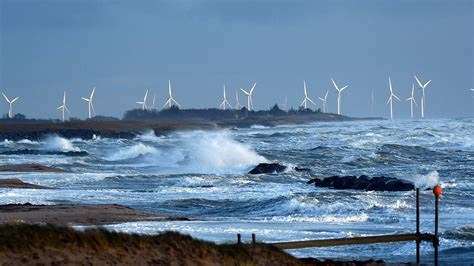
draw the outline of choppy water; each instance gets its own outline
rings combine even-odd
[[[23,155],[0,155],[0,163],[38,163],[67,169],[72,173],[1,173],[0,178],[18,177],[27,182],[60,188],[54,191],[38,190],[0,189],[0,204],[29,202],[35,204],[80,203],[112,203],[125,205],[136,209],[197,218],[204,221],[182,222],[146,222],[111,225],[107,228],[128,232],[155,233],[166,230],[175,230],[203,239],[219,242],[234,242],[238,233],[243,234],[243,240],[250,240],[251,233],[255,233],[258,240],[270,242],[410,232],[415,230],[415,211],[414,192],[365,192],[348,190],[344,191],[318,188],[305,184],[310,178],[336,175],[382,175],[416,181],[439,177],[444,191],[440,206],[441,262],[468,264],[474,262],[474,119],[454,119],[454,120],[333,122],[268,128],[256,126],[248,129],[213,132],[196,131],[157,136],[150,132],[132,140],[98,138],[94,140],[64,139],[53,136],[38,142],[26,140],[16,142],[6,141],[0,142],[0,151],[23,149],[70,151],[86,151],[91,155],[82,157]],[[390,261],[415,261],[415,243],[404,243],[293,250],[288,252],[301,257],[310,256],[349,259],[375,258]],[[273,160],[312,169],[312,173],[301,173],[290,171],[280,174],[251,176],[245,173],[258,163]],[[422,192],[422,232],[433,232],[433,216],[434,198],[431,191]],[[426,242],[422,247],[423,260],[428,263],[432,258],[432,247]]]

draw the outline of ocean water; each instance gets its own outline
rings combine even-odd
[[[53,190],[0,189],[0,204],[18,203],[47,204],[72,203],[101,204],[120,204],[141,210],[194,218],[198,221],[182,222],[145,222],[108,225],[111,230],[152,234],[168,230],[175,230],[198,238],[221,243],[236,241],[236,234],[241,232],[243,241],[250,241],[253,232],[259,241],[272,242],[415,232],[415,192],[372,192],[318,188],[305,183],[312,178],[339,175],[383,175],[412,181],[420,185],[439,182],[443,188],[443,195],[440,200],[440,259],[442,263],[468,265],[474,262],[474,118],[461,119],[334,122],[321,122],[303,125],[268,127],[255,126],[247,129],[212,131],[188,131],[159,136],[150,131],[134,139],[111,139],[98,137],[92,140],[66,139],[52,135],[40,141],[23,140],[16,142],[5,140],[0,143],[0,152],[21,149],[57,151],[87,151],[90,156],[68,157],[61,155],[0,155],[0,164],[17,163],[36,163],[68,169],[69,173],[1,173],[0,178],[20,177],[23,181],[58,188]],[[288,250],[294,256],[343,259],[383,259],[390,262],[415,262],[415,242],[398,243]],[[279,174],[251,175],[245,174],[259,162],[278,161],[286,165],[310,168],[311,173],[290,171]],[[423,191],[421,197],[421,232],[433,233],[434,228],[434,197],[431,191]],[[433,249],[430,243],[422,243],[422,262],[432,262]]]

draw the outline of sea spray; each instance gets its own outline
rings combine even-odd
[[[44,149],[52,151],[80,151],[80,149],[79,148],[74,146],[70,140],[60,137],[56,135],[52,135],[54,136],[49,136],[42,145]]]
[[[136,158],[142,155],[149,154],[157,154],[158,152],[159,151],[155,148],[141,143],[139,143],[130,147],[124,148],[114,152],[106,158],[107,160],[112,161],[131,159]]]
[[[437,171],[433,171],[425,175],[420,175],[416,176],[415,181],[414,180],[415,187],[419,188],[422,190],[430,189],[439,184],[440,177],[438,172]]]

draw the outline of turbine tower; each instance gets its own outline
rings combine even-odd
[[[93,98],[95,91],[95,87],[93,87],[93,89],[91,93],[89,98],[86,98],[82,97],[82,99],[88,103],[88,117],[89,119],[93,116],[91,114],[93,113],[95,116],[95,112],[93,104]]]
[[[415,78],[418,84],[422,90],[421,108],[421,115],[423,119],[424,117],[424,110],[426,102],[425,101],[425,90],[430,83],[432,81],[430,80],[424,84],[420,81],[416,75],[415,74]]]
[[[287,96],[285,96],[285,100],[283,104],[284,110],[286,113],[288,109],[287,106]]]
[[[169,97],[167,101],[165,102],[164,107],[168,105],[168,108],[171,108],[173,104],[173,103],[179,107],[181,107],[179,103],[173,98],[172,93],[171,81],[169,79]]]
[[[144,97],[142,102],[138,101],[136,103],[142,106],[142,110],[148,109],[147,108],[146,101],[147,99],[148,91],[147,89]]]
[[[333,78],[331,78],[331,80],[336,90],[337,90],[338,96],[337,102],[338,106],[338,115],[342,114],[341,113],[340,111],[341,107],[341,92],[349,86],[350,85],[347,85],[341,88],[339,88]]]
[[[401,101],[393,92],[391,80],[390,76],[389,79],[389,81],[390,95],[388,100],[387,103],[388,104],[390,105],[390,116],[393,121],[393,98],[395,98],[400,101]]]
[[[415,101],[414,88],[414,84],[412,84],[412,88],[411,97],[410,97],[405,100],[410,101],[411,115],[412,120],[414,116],[413,113],[413,105],[415,104],[417,107],[416,99]]]
[[[323,112],[326,113],[327,103],[327,99],[329,91],[327,91],[324,98],[318,97],[323,103]]]
[[[300,106],[304,106],[304,109],[307,109],[307,101],[310,101],[312,103],[316,106],[316,104],[309,98],[307,94],[307,89],[306,82],[304,79],[304,96],[305,96],[303,101],[300,105]]]
[[[252,99],[252,95],[257,83],[254,83],[254,84],[250,91],[248,92],[244,90],[241,88],[240,88],[243,93],[247,96],[248,107],[248,111],[252,111],[253,105]]]
[[[240,103],[239,101],[238,94],[237,90],[235,90],[236,102],[235,109],[239,110],[240,109],[243,107]]]
[[[2,92],[2,94],[4,98],[9,105],[9,107],[8,118],[12,118],[13,117],[13,113],[12,104],[18,100],[20,98],[18,97],[17,97],[11,100],[9,100],[7,96]]]
[[[226,96],[226,88],[224,83],[223,88],[223,102],[218,106],[224,110],[226,110],[226,105],[228,105],[230,109],[231,108],[232,108],[229,102],[227,101]]]
[[[70,115],[70,113],[66,105],[66,91],[64,91],[63,99],[62,103],[63,104],[56,109],[61,110],[62,114],[62,122],[65,122],[65,112],[66,110],[69,115]]]

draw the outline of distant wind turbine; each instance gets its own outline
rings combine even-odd
[[[326,113],[327,103],[327,99],[329,91],[327,91],[324,97],[325,98],[318,97],[323,103],[323,112]]]
[[[254,83],[254,84],[250,91],[248,92],[244,90],[241,88],[240,88],[243,93],[247,96],[248,108],[246,108],[250,111],[252,111],[253,106],[252,95],[257,83]]]
[[[95,87],[93,87],[93,89],[89,98],[80,97],[85,101],[88,102],[88,118],[90,119],[92,116],[92,112],[93,112],[95,116],[95,112],[93,104],[93,98],[95,91]]]
[[[13,116],[12,104],[18,100],[20,98],[18,97],[17,97],[11,100],[9,100],[7,96],[2,92],[2,94],[4,98],[9,105],[9,109],[8,116],[10,118],[14,117]]]
[[[142,110],[148,109],[147,108],[146,102],[147,100],[148,91],[147,89],[144,97],[142,102],[138,101],[136,103],[142,106]]]
[[[388,100],[387,103],[388,104],[390,105],[390,114],[392,121],[393,119],[393,98],[395,98],[400,101],[402,101],[394,94],[391,81],[391,79],[389,76],[389,83],[390,95]]]
[[[168,105],[168,108],[171,108],[173,104],[173,103],[177,105],[179,107],[181,107],[179,103],[173,98],[172,93],[171,81],[169,79],[169,97],[167,101],[165,102],[164,107]]]
[[[339,88],[334,80],[334,79],[331,78],[331,80],[334,86],[337,91],[338,95],[337,101],[338,107],[338,115],[342,114],[341,113],[340,111],[341,107],[341,92],[349,86],[347,85],[341,88]]]
[[[374,91],[372,88],[371,95],[371,113],[373,117],[374,115],[374,108],[375,102]]]
[[[306,82],[304,79],[304,96],[305,96],[303,101],[300,105],[300,106],[304,106],[304,109],[307,109],[307,101],[309,101],[315,105],[317,105],[308,97],[307,93],[307,89]]]
[[[415,74],[415,78],[419,86],[422,90],[421,108],[421,115],[423,119],[424,117],[424,110],[426,102],[425,99],[425,90],[430,83],[432,81],[430,80],[424,84],[420,81],[416,75]]]
[[[413,114],[413,105],[415,104],[417,107],[416,99],[415,101],[414,88],[414,84],[412,84],[412,88],[411,97],[410,97],[405,100],[410,101],[411,118],[413,119],[414,115]]]
[[[152,105],[150,107],[151,109],[155,109],[155,103],[156,97],[156,93],[154,93],[153,96]]]
[[[223,108],[221,109],[226,110],[226,105],[228,105],[230,109],[231,108],[232,108],[230,104],[227,100],[226,95],[226,88],[224,83],[223,88],[223,100],[221,104],[220,103],[219,108]]]
[[[63,99],[62,103],[63,104],[56,109],[61,110],[62,114],[62,122],[65,122],[65,112],[66,110],[69,115],[70,115],[70,113],[66,105],[66,91],[64,91]]]
[[[238,94],[237,90],[235,90],[236,102],[235,109],[239,110],[243,107],[240,103],[239,101]]]
[[[288,109],[287,106],[287,96],[285,96],[285,100],[283,104],[284,109],[283,109],[286,113]]]

